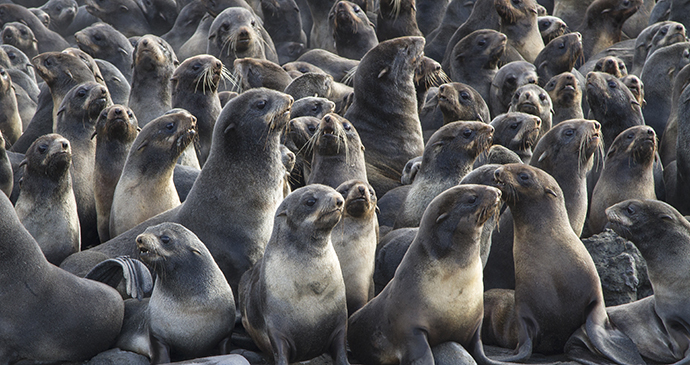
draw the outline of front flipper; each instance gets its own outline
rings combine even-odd
[[[150,335],[151,357],[151,364],[163,364],[171,362],[170,353],[170,348],[162,339],[155,335],[151,333]]]
[[[116,258],[103,261],[94,267],[85,277],[86,278],[104,283],[116,289],[123,278],[125,281],[126,293],[132,297],[140,300],[151,293],[153,286],[153,281],[150,272],[146,266],[138,260],[125,256],[121,256]]]
[[[471,352],[472,356],[478,365],[512,365],[513,363],[501,361],[494,360],[487,357],[484,351],[483,344],[481,338],[481,334],[482,324],[480,323],[472,338],[469,348]]]
[[[427,332],[416,327],[406,341],[406,346],[407,350],[404,354],[400,362],[400,365],[434,365],[434,360],[432,352],[427,339]]]

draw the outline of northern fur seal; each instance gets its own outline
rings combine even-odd
[[[128,81],[132,81],[132,74],[133,54],[134,48],[125,36],[110,25],[105,23],[97,23],[81,30],[74,35],[76,42],[80,49],[89,54],[93,57],[109,61],[119,69]]]
[[[354,99],[344,116],[348,120],[356,127],[365,148],[365,156],[367,163],[367,175],[378,196],[382,196],[385,192],[398,185],[400,180],[400,172],[410,159],[422,154],[424,147],[422,132],[417,109],[417,103],[413,78],[415,68],[422,58],[424,39],[420,37],[402,37],[382,42],[365,55],[357,68],[354,84]],[[384,141],[380,138],[384,135],[388,136]]]
[[[94,191],[97,215],[98,232],[101,242],[105,242],[111,238],[109,227],[110,214],[114,193],[131,146],[140,130],[136,118],[130,109],[120,105],[114,105],[103,110],[99,116],[92,139],[96,137],[96,151],[94,171]]]
[[[38,54],[38,42],[30,28],[24,24],[19,22],[8,22],[10,23],[5,23],[2,29],[2,43],[14,46],[27,55],[27,57],[32,58]]]
[[[40,137],[33,143],[27,151],[26,158],[19,166],[25,166],[21,182],[21,190],[15,206],[18,218],[38,243],[47,260],[55,265],[59,265],[67,256],[80,250],[80,227],[76,201],[69,172],[72,155],[69,141],[58,134],[49,134]]]
[[[608,56],[600,58],[595,64],[593,71],[602,72],[608,73],[620,78],[628,74],[627,68],[623,60],[615,56]]]
[[[594,188],[589,210],[589,232],[595,234],[602,231],[606,223],[605,209],[617,203],[629,199],[656,199],[653,166],[656,151],[657,139],[653,129],[649,126],[635,126],[625,130],[618,135],[608,150],[604,164],[604,168]]]
[[[642,4],[643,0],[596,0],[589,5],[581,24],[570,24],[574,27],[578,27],[578,31],[582,33],[583,43],[583,55],[586,60],[614,44],[621,41],[623,23],[636,12]]]
[[[547,44],[535,59],[534,64],[536,66],[539,77],[539,85],[543,87],[553,76],[566,72],[570,72],[577,62],[582,56],[582,38],[580,33],[569,33],[556,38]]]
[[[565,344],[572,333],[584,324],[600,351],[624,364],[640,364],[642,359],[633,352],[635,347],[631,340],[610,324],[605,308],[600,280],[591,257],[575,233],[571,231],[562,191],[555,179],[541,169],[521,164],[507,164],[495,170],[495,180],[513,214],[516,285],[513,300],[511,291],[491,290],[484,294],[486,311],[482,336],[487,343],[496,343],[503,347],[516,348],[515,355],[506,360],[511,361],[530,358],[532,351],[547,354],[562,352]],[[550,216],[548,224],[544,225],[535,217]]]
[[[22,133],[22,121],[19,112],[17,101],[17,99],[11,77],[7,71],[2,67],[0,67],[0,132],[2,133],[2,137],[5,141],[7,146],[9,147],[17,141]]]
[[[412,363],[433,363],[432,347],[448,341],[458,342],[472,353],[479,364],[495,363],[484,355],[480,334],[483,310],[480,250],[479,241],[483,224],[498,211],[501,193],[496,188],[480,185],[460,185],[447,190],[435,198],[425,212],[417,235],[391,281],[382,292],[349,318],[348,340],[355,358],[365,364]],[[454,289],[441,291],[433,289],[439,286]]]
[[[525,84],[517,89],[512,96],[509,112],[521,112],[538,116],[542,122],[539,139],[552,128],[552,120],[553,112],[551,99],[546,91],[536,84]]]
[[[232,291],[221,271],[203,242],[192,232],[180,224],[167,222],[148,228],[135,239],[141,260],[151,267],[157,276],[147,309],[149,338],[151,342],[151,362],[155,364],[198,357],[213,354],[212,350],[231,335],[235,322],[236,307]]]
[[[232,76],[237,84],[236,89],[240,92],[251,88],[260,87],[264,87],[280,91],[284,91],[293,80],[289,73],[275,63],[267,60],[247,57],[235,59],[233,64],[234,68],[234,72]]]
[[[346,348],[347,309],[345,287],[339,262],[331,240],[331,232],[341,218],[344,202],[343,197],[332,188],[318,184],[299,188],[286,197],[275,213],[274,228],[262,259],[242,276],[239,289],[240,295],[239,307],[241,312],[243,325],[259,348],[266,354],[272,354],[276,364],[284,365],[297,361],[309,360],[328,351],[337,365],[348,365]]]
[[[133,142],[114,192],[110,215],[109,233],[111,237],[117,236],[151,217],[180,205],[180,200],[173,181],[173,171],[177,160],[182,152],[196,137],[196,118],[184,109],[174,109],[151,121],[142,129]]]

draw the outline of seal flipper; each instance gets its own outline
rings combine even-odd
[[[171,362],[170,353],[170,347],[160,338],[154,334],[150,334],[151,354],[151,364],[162,364]]]
[[[104,283],[112,287],[116,288],[123,279],[125,280],[126,293],[139,300],[150,294],[153,288],[153,281],[150,272],[146,266],[138,260],[125,256],[121,256],[116,258],[103,261],[94,267],[85,277],[86,278]]]
[[[418,328],[414,328],[413,331],[412,336],[405,341],[409,345],[407,350],[400,361],[400,365],[432,365],[435,363],[431,349],[428,342],[427,333],[425,330]]]
[[[521,362],[525,361],[531,357],[533,350],[533,340],[534,334],[539,332],[536,328],[537,324],[532,317],[526,316],[521,316],[518,320],[518,346],[516,350],[517,352],[515,355],[499,359],[502,362],[507,362],[514,361]]]
[[[574,332],[568,340],[565,346],[565,351],[569,358],[585,364],[606,364],[610,363],[621,364],[647,364],[642,358],[636,346],[628,336],[618,329],[613,326],[603,308],[599,308],[595,307],[589,314],[584,325]]]
[[[501,365],[512,364],[514,363],[493,360],[487,357],[484,351],[483,344],[481,338],[482,321],[481,320],[472,338],[469,350],[472,356],[478,365]]]

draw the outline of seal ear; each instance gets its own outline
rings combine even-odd
[[[148,141],[144,141],[143,143],[138,146],[136,150],[138,151],[146,147],[147,145],[148,147]]]
[[[93,134],[92,134],[90,139],[93,140],[94,137],[97,136],[97,132],[95,130]]]
[[[538,162],[542,162],[547,156],[548,158],[548,151],[549,150],[545,151],[539,156],[538,161]]]
[[[448,213],[444,213],[438,216],[436,220],[436,224],[438,224],[443,221],[449,217],[449,215]]]
[[[545,188],[545,193],[552,195],[555,197],[558,197],[557,193],[552,189],[548,187]]]
[[[671,215],[667,214],[663,214],[659,215],[659,218],[666,221],[673,221],[673,217]]]
[[[283,216],[287,216],[287,209],[285,207],[282,209],[277,211],[276,216],[277,217]]]
[[[27,159],[23,159],[20,163],[18,167],[20,167],[25,166],[28,162],[28,160]]]
[[[65,107],[61,108],[60,108],[57,113],[57,116],[59,116],[63,113],[65,112]]]
[[[390,67],[386,66],[385,68],[381,70],[377,77],[378,78],[380,79],[381,78],[385,75],[390,71]]]
[[[224,133],[225,134],[226,134],[235,129],[236,126],[235,123],[231,123],[225,128]]]
[[[129,10],[127,6],[123,5],[120,5],[119,10],[120,8],[120,11],[124,13],[124,12],[128,12],[128,10]]]
[[[120,47],[119,46],[118,51],[121,53],[127,56],[128,55],[130,54],[125,49],[121,47]]]

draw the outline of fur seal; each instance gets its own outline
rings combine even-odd
[[[36,240],[47,260],[54,265],[58,265],[69,255],[80,250],[80,227],[75,197],[72,187],[72,182],[69,172],[72,155],[69,141],[58,134],[49,134],[40,137],[33,143],[27,151],[26,158],[19,166],[25,166],[21,182],[21,190],[15,206],[18,218]]]
[[[8,72],[4,68],[0,67],[0,131],[7,146],[10,146],[16,142],[22,133],[23,126],[21,118],[19,113],[17,101],[12,80]]]
[[[552,124],[555,125],[563,121],[571,119],[584,119],[582,107],[582,90],[577,77],[573,74],[569,72],[564,73],[554,76],[544,85],[544,90],[547,91],[552,101],[554,114],[552,118]]]
[[[449,39],[457,29],[469,19],[475,5],[478,1],[473,0],[469,1],[456,0],[452,0],[447,4],[439,4],[433,1],[427,3],[432,7],[445,6],[445,11],[442,20],[433,24],[427,24],[430,26],[437,26],[434,30],[428,31],[425,24],[427,20],[418,19],[418,26],[421,22],[421,30],[425,35],[428,41],[425,50],[425,54],[429,57],[439,62],[443,60],[444,53]],[[418,18],[423,15],[424,11],[423,8],[421,14],[418,10]]]
[[[491,114],[494,118],[499,115],[508,111],[511,99],[513,94],[518,87],[530,83],[538,83],[537,69],[533,64],[525,61],[513,61],[501,67],[495,75],[491,82],[488,102],[491,112]]]
[[[102,110],[112,104],[106,86],[93,82],[86,82],[72,88],[66,95],[59,107],[57,114],[57,133],[69,140],[72,150],[72,165],[70,170],[74,192],[77,204],[81,231],[82,248],[87,248],[100,243],[97,228],[97,216],[95,204],[95,197],[93,189],[96,143],[91,138],[95,130],[96,122]]]
[[[622,29],[623,23],[635,13],[643,3],[643,0],[596,0],[589,5],[581,24],[579,24],[578,31],[582,34],[583,42],[583,53],[585,60],[602,51],[608,47],[622,40]]]
[[[130,149],[139,131],[138,123],[130,108],[117,104],[104,109],[97,120],[94,134],[92,138],[96,137],[96,144],[94,174],[94,192],[97,215],[99,237],[103,243],[111,238],[109,227],[110,214],[114,193]]]
[[[649,49],[651,48],[653,39],[661,27],[668,25],[676,24],[675,22],[667,21],[661,21],[650,25],[641,31],[637,38],[636,38],[633,51],[633,64],[630,68],[630,73],[639,76],[646,59],[649,54]],[[683,24],[677,23],[678,26]]]
[[[337,0],[306,0],[312,21],[312,25],[309,32],[309,47],[313,49],[321,49],[330,52],[336,52],[335,45],[332,35],[329,31],[328,18],[328,13],[336,1]]]
[[[672,23],[661,26],[652,39],[650,46],[647,53],[647,58],[649,58],[656,50],[680,42],[687,42],[685,27],[681,24],[674,22],[670,22]]]
[[[171,104],[173,108],[183,108],[196,117],[196,129],[198,133],[198,144],[195,144],[196,153],[200,166],[204,165],[211,148],[213,129],[217,118],[221,111],[221,107],[217,92],[223,75],[223,65],[219,59],[209,55],[199,55],[187,59],[177,67],[170,78],[171,86]]]
[[[219,267],[202,241],[192,232],[180,224],[167,222],[147,228],[136,240],[139,256],[157,275],[148,305],[148,329],[151,346],[151,363],[165,363],[173,360],[188,359],[212,354],[212,350],[218,346],[221,341],[230,337],[235,323],[235,303],[232,291]]]
[[[140,127],[144,126],[149,122],[171,109],[171,94],[170,79],[179,63],[171,46],[161,38],[150,34],[139,39],[133,53],[133,59],[131,89],[128,105],[137,117]]]
[[[527,84],[520,87],[514,92],[508,112],[521,112],[538,116],[542,122],[539,139],[552,128],[552,116],[553,114],[552,103],[548,93],[536,84]]]
[[[85,0],[86,9],[90,14],[111,25],[116,29],[127,37],[138,36],[152,33],[152,29],[144,13],[142,8],[138,5],[136,0],[113,0],[107,1]]]
[[[422,154],[424,147],[421,127],[418,115],[413,76],[415,68],[422,58],[424,39],[420,37],[401,37],[396,39],[382,42],[366,54],[357,68],[354,79],[354,99],[344,116],[348,120],[356,127],[365,148],[365,157],[367,161],[367,176],[378,197],[399,184],[400,172],[410,159]],[[385,141],[381,140],[381,135],[387,135]]]
[[[6,196],[11,197],[13,192],[14,184],[14,178],[13,165],[9,155],[11,154],[6,150],[5,146],[5,142],[3,138],[0,138],[0,189]]]
[[[374,284],[373,280],[375,256],[379,233],[377,217],[377,201],[375,192],[367,182],[356,180],[349,180],[339,185],[336,190],[345,200],[341,219],[331,233],[332,242],[340,263],[346,290],[346,298],[348,315],[352,314],[363,306],[374,297]]]
[[[418,28],[416,16],[417,11],[415,3],[415,0],[379,0],[379,10],[377,14],[376,31],[377,38],[380,42],[391,39],[404,36],[423,36],[422,32]]]
[[[639,364],[641,359],[628,351],[635,348],[632,341],[611,325],[606,313],[600,280],[591,257],[578,237],[571,229],[563,228],[570,226],[562,192],[556,180],[542,170],[531,166],[519,164],[507,164],[495,170],[495,180],[513,214],[516,285],[514,293],[510,291],[491,290],[484,293],[485,309],[482,337],[487,343],[499,343],[502,347],[516,348],[515,354],[506,361],[525,360],[534,352],[546,354],[562,352],[565,344],[572,333],[584,324],[599,349],[622,363]],[[536,224],[535,217],[549,215],[549,225]],[[557,224],[561,229],[552,229]]]
[[[593,190],[588,219],[590,233],[595,234],[602,231],[606,223],[605,209],[615,204],[628,199],[656,199],[653,166],[657,146],[656,135],[650,126],[635,126],[625,130],[618,135],[609,149],[604,162],[604,168]]]
[[[38,42],[30,28],[24,24],[19,22],[8,22],[10,23],[5,23],[2,29],[2,43],[14,46],[27,55],[27,57],[32,58],[38,54]]]
[[[617,57],[613,56],[607,56],[599,59],[596,63],[594,67],[593,71],[599,72],[603,72],[611,74],[615,76],[620,79],[628,74],[626,66],[624,61]]]
[[[420,118],[426,142],[434,132],[444,125],[455,121],[462,120],[468,121],[475,120],[487,123],[491,120],[489,110],[484,100],[478,92],[469,85],[457,82],[442,84],[434,91],[429,92],[429,96],[420,112]]]
[[[318,68],[319,70],[311,70],[311,72],[315,72],[322,71],[331,75],[337,81],[343,81],[347,76],[352,77],[353,70],[359,65],[360,61],[349,59],[323,49],[313,49],[306,52],[299,57],[296,62],[306,62]],[[299,64],[300,72],[307,73],[300,69],[304,64]],[[291,71],[286,64],[284,67],[287,71]]]
[[[284,91],[289,84],[293,81],[292,77],[282,67],[275,63],[267,60],[252,58],[239,58],[234,61],[233,66],[234,70],[233,77],[237,83],[239,91],[246,90],[255,87],[264,87],[280,91]]]
[[[381,293],[350,317],[348,324],[348,342],[355,358],[365,364],[398,363],[433,363],[432,347],[451,340],[467,348],[479,364],[496,364],[484,355],[481,337],[481,327],[483,310],[480,250],[479,241],[483,224],[498,211],[501,193],[496,188],[480,185],[460,185],[445,191],[433,200],[425,212],[418,232],[394,277]],[[439,285],[454,289],[445,291],[432,290]]]
[[[96,64],[101,72],[112,99],[115,104],[127,105],[130,96],[131,88],[130,84],[120,70],[111,63],[107,61],[99,59],[95,59]]]
[[[634,75],[627,75],[620,79],[628,88],[632,93],[636,100],[642,107],[646,106],[644,86],[640,78]],[[669,119],[672,117],[669,115]],[[672,111],[673,113],[673,109],[671,107]]]
[[[79,48],[93,57],[108,61],[117,67],[125,77],[127,81],[132,81],[132,75],[133,54],[134,48],[125,36],[110,25],[105,23],[97,23],[75,33],[74,37]]]
[[[310,173],[306,184],[323,184],[335,188],[347,181],[354,179],[367,182],[367,174],[365,160],[365,149],[354,126],[346,119],[331,112],[323,117],[313,138],[315,138],[312,146],[313,154]]]
[[[316,117],[307,116],[303,117],[291,118],[286,127],[284,142],[285,146],[293,152],[296,156],[295,166],[291,172],[290,183],[292,190],[305,186],[311,170],[311,163],[313,155],[313,150],[309,145],[314,140],[312,139],[319,127],[321,119]]]
[[[79,10],[79,4],[74,0],[49,0],[39,8],[42,10],[49,16],[50,20],[49,30],[50,29],[60,34],[64,37],[65,36],[71,35],[71,33],[67,33],[68,28],[76,18]]]
[[[325,115],[334,111],[335,109],[335,103],[325,98],[319,97],[306,97],[295,100],[292,108],[290,118],[292,119],[300,117],[310,116],[321,119]]]
[[[448,74],[453,81],[465,83],[471,86],[480,93],[485,101],[490,99],[490,88],[493,80],[498,71],[498,63],[506,48],[507,37],[503,34],[490,29],[484,29],[475,31],[463,38],[452,48],[451,55],[450,65]]]
[[[508,39],[507,46],[517,51],[522,58],[528,62],[535,62],[536,57],[542,50],[544,46],[537,21],[538,13],[537,9],[538,5],[536,0],[523,0],[519,1],[505,0],[495,0],[495,5],[496,11],[501,20],[499,31],[507,36]]]
[[[164,39],[172,46],[175,52],[179,54],[179,50],[183,43],[191,38],[205,14],[207,13],[205,4],[201,1],[192,1],[181,9],[171,30],[160,37]]]
[[[549,42],[558,37],[565,34],[567,30],[567,24],[561,19],[557,17],[553,16],[538,16],[538,25],[540,33],[544,44],[547,45]]]
[[[344,202],[342,196],[332,188],[316,184],[298,189],[286,197],[275,213],[273,233],[267,244],[264,255],[255,266],[244,274],[240,283],[240,297],[239,306],[242,316],[242,324],[259,348],[266,354],[272,354],[275,363],[283,365],[297,361],[308,360],[328,351],[337,365],[348,365],[346,350],[347,308],[346,301],[346,291],[338,258],[332,244],[331,232],[341,218]]]
[[[491,145],[494,127],[482,122],[460,121],[444,125],[430,138],[424,151],[421,165],[402,204],[395,222],[394,229],[405,227],[414,227],[418,226],[427,207],[434,198],[447,189],[458,184],[466,174],[470,172],[476,158]]]
[[[281,53],[290,53],[300,48],[299,54],[307,45],[307,36],[302,26],[301,10],[295,0],[260,0],[261,11],[263,15],[263,23],[274,44],[280,61]],[[286,51],[280,51],[283,47]],[[291,58],[294,60],[298,57]]]
[[[331,28],[332,28],[336,51],[339,56],[351,59],[360,60],[364,55],[368,51],[379,43],[374,25],[371,22],[364,11],[357,5],[348,1],[336,1],[328,14]]]
[[[688,294],[684,287],[685,274],[676,272],[676,267],[682,267],[687,262],[690,227],[682,215],[668,204],[657,200],[641,200],[631,199],[617,204],[607,209],[608,226],[625,238],[631,240],[640,251],[647,264],[654,295],[634,302],[606,308],[611,322],[635,343],[636,349],[642,357],[656,363],[681,363],[687,359],[686,349],[689,345],[680,324],[689,318],[683,304]],[[580,330],[574,334],[570,346],[579,345],[582,350],[587,347],[590,361],[601,362],[601,354],[594,351],[596,355],[592,357],[591,344],[586,333]],[[679,278],[679,282],[670,278]]]
[[[180,205],[180,200],[173,181],[173,170],[178,157],[196,137],[196,118],[184,109],[173,109],[144,126],[133,142],[114,192],[110,215],[109,233],[112,238],[117,236],[151,217]]]
[[[38,53],[57,51],[61,51],[70,45],[58,34],[46,28],[36,16],[29,10],[19,5],[8,3],[0,4],[0,25],[3,26],[7,23],[12,22],[19,22],[28,26],[34,34],[38,42]]]
[[[532,156],[532,149],[536,145],[541,129],[541,119],[533,115],[520,112],[508,112],[500,115],[493,119],[490,124],[494,128],[493,141],[493,145],[502,145],[514,152],[519,156],[523,163],[529,163]]]
[[[558,37],[554,39],[545,46],[535,59],[534,64],[536,66],[539,77],[539,85],[543,87],[553,76],[566,72],[570,72],[573,68],[578,60],[582,57],[582,38],[580,33],[570,33]]]

